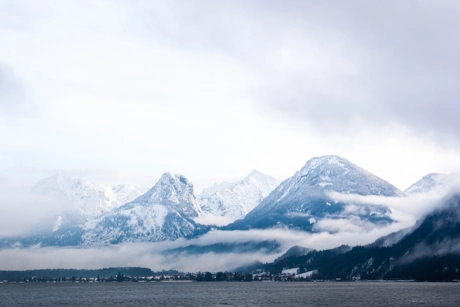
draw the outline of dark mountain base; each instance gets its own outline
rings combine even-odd
[[[264,265],[264,269],[274,273],[279,273],[284,268],[292,268],[299,267],[309,271],[317,270],[317,274],[312,278],[323,279],[334,279],[339,278],[343,280],[362,279],[399,279],[423,281],[449,281],[460,278],[460,196],[456,195],[447,200],[442,208],[435,211],[419,222],[414,229],[404,236],[407,230],[402,231],[380,239],[374,243],[367,246],[358,246],[348,250],[343,247],[331,250],[313,251],[303,256],[293,256],[285,257],[273,263]],[[381,245],[390,240],[403,236],[398,242],[390,246]]]

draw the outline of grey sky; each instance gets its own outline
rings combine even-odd
[[[183,13],[181,21],[186,25],[187,37],[206,45],[220,48],[238,57],[264,75],[264,82],[255,92],[256,102],[263,107],[271,105],[291,116],[321,127],[343,128],[353,124],[357,118],[381,125],[393,121],[409,127],[417,131],[438,133],[443,136],[458,137],[459,123],[456,117],[459,111],[458,94],[460,59],[459,61],[460,42],[457,37],[460,26],[460,4],[456,1],[445,1],[438,3],[431,1],[262,1],[232,1],[225,4],[200,3],[193,13],[206,12],[207,16],[198,18],[193,14]]]
[[[196,186],[198,191],[216,181],[240,179],[254,168],[282,179],[289,177],[311,157],[326,154],[341,155],[403,189],[429,172],[450,172],[460,170],[458,104],[460,41],[456,38],[460,27],[460,4],[456,1],[206,1],[6,1],[0,0],[0,171],[1,181],[26,186],[59,170],[82,176],[94,181],[111,183],[130,182],[146,190],[166,171],[184,173]]]
[[[25,91],[23,86],[18,78],[10,68],[0,63],[0,110],[2,115],[6,115],[5,118],[6,120],[9,114],[14,116],[26,111],[26,107],[27,101],[25,95]]]

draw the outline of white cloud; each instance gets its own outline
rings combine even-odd
[[[266,230],[228,231],[213,230],[197,238],[188,240],[181,238],[175,241],[170,241],[155,243],[125,243],[117,245],[92,247],[88,248],[70,247],[59,248],[55,247],[17,249],[8,249],[0,250],[0,269],[65,268],[97,268],[111,266],[145,266],[155,270],[168,269],[176,269],[184,271],[205,271],[230,270],[257,261],[268,262],[272,261],[289,248],[295,245],[322,250],[336,247],[345,244],[352,246],[369,244],[381,237],[404,228],[414,225],[415,221],[441,205],[444,196],[436,193],[397,198],[393,197],[366,196],[332,193],[331,197],[339,201],[349,203],[348,210],[354,212],[359,209],[362,204],[381,205],[389,207],[392,211],[391,217],[397,222],[387,225],[381,225],[377,227],[369,222],[357,218],[347,219],[322,219],[315,222],[315,230],[322,232],[310,233],[284,228],[264,229]],[[166,250],[192,245],[203,246],[221,243],[233,244],[264,241],[277,241],[280,245],[280,251],[273,254],[265,254],[261,251],[241,254],[237,252],[227,253],[207,253],[196,255],[181,252],[179,256],[164,254]],[[36,216],[38,210],[29,212],[31,216]],[[9,225],[15,224],[13,219]],[[25,217],[24,222],[29,221]]]
[[[110,181],[116,171],[117,178],[147,188],[166,170],[188,175],[198,190],[217,181],[238,179],[254,168],[280,178],[290,176],[311,157],[326,154],[339,154],[403,188],[428,172],[460,170],[460,161],[457,146],[439,145],[437,139],[414,131],[401,122],[372,120],[379,109],[368,105],[367,89],[354,78],[366,71],[367,56],[353,40],[360,39],[352,29],[345,28],[352,41],[338,33],[334,19],[302,19],[302,23],[276,22],[272,20],[297,20],[299,12],[310,12],[307,5],[290,3],[282,10],[277,10],[278,4],[274,2],[260,10],[258,3],[196,4],[146,1],[132,2],[93,1],[39,2],[23,0],[6,6],[0,26],[0,40],[4,42],[0,61],[12,69],[28,98],[38,109],[26,119],[0,123],[0,145],[4,150],[0,162],[6,177],[27,173],[28,180],[38,180],[58,170],[83,172],[92,180]],[[318,99],[307,99],[312,92],[327,93],[330,104]],[[350,124],[350,129],[341,127],[342,119],[329,116],[334,110]],[[330,5],[321,5],[316,8],[321,12]],[[346,19],[356,14],[348,9]],[[278,102],[285,105],[282,112],[277,106]],[[362,112],[358,117],[349,114],[355,111]],[[367,4],[363,10],[373,10]],[[283,116],[287,112],[296,118]]]
[[[17,249],[6,249],[0,250],[0,269],[74,268],[98,268],[114,266],[142,266],[152,268],[153,270],[176,269],[183,271],[211,271],[230,270],[258,261],[269,262],[280,256],[281,252],[269,255],[259,252],[241,254],[237,253],[208,253],[197,255],[182,253],[178,256],[174,256],[162,254],[165,250],[188,245],[205,245],[217,243],[237,243],[253,241],[276,240],[282,244],[281,248],[283,252],[293,245],[298,245],[321,249],[334,247],[344,244],[357,244],[370,243],[390,229],[356,233],[346,231],[342,233],[330,234],[308,234],[300,232],[279,229],[269,230],[233,231],[226,232],[214,231],[196,239],[190,240],[179,239],[173,242],[149,243],[127,243],[110,246],[86,248],[74,248],[70,247],[62,248],[54,247]]]
[[[394,220],[402,223],[406,225],[406,227],[414,224],[416,220],[421,218],[433,210],[439,207],[445,197],[451,192],[448,188],[442,193],[423,193],[400,197],[369,196],[365,196],[353,194],[344,194],[333,192],[329,194],[332,199],[350,204],[346,208],[346,210],[360,210],[360,205],[380,205],[389,208],[391,211],[390,217]]]
[[[235,221],[235,219],[227,216],[218,216],[210,214],[203,214],[194,220],[198,223],[205,225],[225,226]]]
[[[458,3],[449,0],[437,7],[423,0],[416,5],[398,4],[397,8],[366,3],[323,2],[311,9],[310,2],[227,2],[175,3],[168,1],[43,1],[21,0],[2,5],[0,20],[0,179],[5,191],[1,199],[0,234],[22,233],[27,225],[58,206],[20,195],[35,182],[55,172],[64,170],[103,183],[131,182],[144,191],[153,185],[164,171],[183,173],[195,184],[196,191],[217,181],[240,179],[254,168],[281,179],[290,176],[311,157],[326,154],[338,154],[404,189],[427,173],[459,171],[457,80],[458,76]],[[338,221],[318,221],[316,227],[339,229],[339,233],[308,235],[284,231],[237,233],[242,236],[286,236],[288,242],[319,248],[334,247],[343,243],[360,244],[413,222],[432,208],[436,198],[422,196],[399,199],[387,199],[341,195],[336,197],[357,204],[364,202],[389,205],[398,225],[366,231],[367,227]],[[85,251],[47,249],[42,252],[76,253],[84,259]],[[211,233],[199,240],[226,238],[227,234]],[[24,264],[29,256],[25,250]]]
[[[326,218],[318,221],[314,226],[314,230],[318,232],[327,232],[331,233],[344,232],[359,232],[368,231],[374,229],[376,225],[368,221],[364,221],[357,217],[352,217],[348,219],[330,219]]]

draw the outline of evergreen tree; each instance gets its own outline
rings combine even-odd
[[[205,281],[213,281],[213,278],[211,273],[210,272],[206,272],[205,275]]]

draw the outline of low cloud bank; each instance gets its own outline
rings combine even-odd
[[[2,214],[0,216],[0,237],[18,236],[30,234],[34,227],[39,227],[47,224],[52,225],[57,216],[65,212],[73,209],[69,202],[50,198],[38,195],[31,194],[29,190],[22,188],[0,187],[0,210]]]
[[[196,217],[195,222],[205,225],[224,226],[225,226],[235,221],[235,219],[227,216],[218,216],[210,214],[203,214],[197,218]]]
[[[43,268],[84,268],[91,269],[118,266],[140,266],[150,268],[154,270],[175,269],[182,271],[212,271],[231,270],[257,261],[266,262],[271,262],[291,246],[298,245],[318,249],[332,248],[344,244],[354,245],[369,243],[383,235],[399,229],[399,225],[394,224],[384,228],[377,228],[370,231],[347,231],[331,234],[327,233],[309,234],[304,232],[285,229],[253,230],[245,231],[213,231],[198,238],[190,240],[180,239],[172,242],[146,243],[126,243],[118,245],[86,248],[49,247],[43,248],[14,249],[0,250],[0,269],[9,270],[38,269]],[[247,253],[209,253],[198,255],[187,254],[186,252],[173,256],[161,253],[165,250],[188,245],[207,245],[217,243],[240,243],[265,240],[275,240],[280,243],[282,252],[268,255],[261,252]]]
[[[54,268],[85,268],[89,269],[118,266],[141,266],[150,268],[154,270],[175,269],[182,271],[210,271],[231,270],[257,261],[270,262],[280,256],[282,252],[295,245],[321,250],[332,248],[345,244],[351,246],[368,244],[383,236],[407,227],[413,226],[414,222],[441,205],[446,197],[459,189],[455,189],[445,194],[434,193],[420,194],[400,198],[371,196],[349,195],[334,193],[330,195],[333,199],[349,204],[345,210],[358,211],[360,206],[366,204],[386,206],[392,210],[391,217],[397,222],[387,225],[374,225],[359,218],[343,219],[323,219],[316,222],[314,229],[327,232],[310,233],[284,228],[277,228],[261,230],[256,229],[243,231],[226,231],[214,230],[195,239],[187,240],[182,238],[175,241],[152,243],[126,243],[117,245],[86,248],[48,247],[44,248],[12,249],[0,250],[0,269],[16,270],[25,269]],[[167,250],[190,245],[204,246],[219,243],[235,244],[249,242],[270,241],[278,241],[281,246],[280,253],[266,255],[262,252],[246,253],[208,253],[196,255],[183,252],[178,255],[169,255],[162,252]],[[40,210],[32,211],[32,215]]]
[[[175,269],[186,272],[232,270],[244,265],[252,263],[259,260],[265,262],[274,260],[275,255],[266,255],[262,253],[240,254],[231,253],[223,254],[210,253],[199,255],[195,255],[181,254],[180,257],[176,256],[170,256],[155,252],[162,243],[132,243],[113,246],[86,248],[60,248],[54,247],[22,249],[10,249],[0,251],[0,269],[5,270],[24,270],[29,269],[52,268],[96,269],[98,268],[128,266],[137,266],[151,268],[152,270]]]

